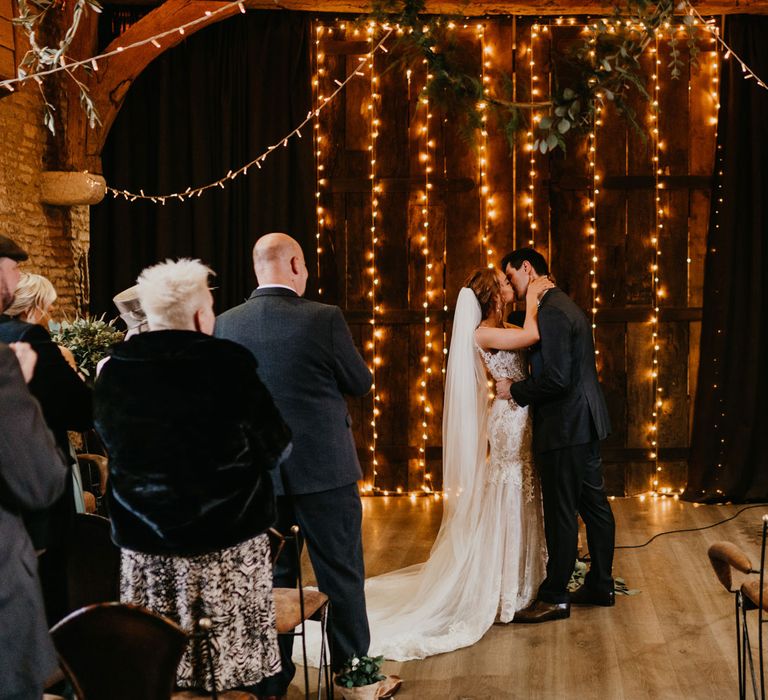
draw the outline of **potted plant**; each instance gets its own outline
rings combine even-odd
[[[384,660],[383,656],[374,657],[364,656],[352,656],[345,663],[335,678],[335,682],[340,692],[341,696],[347,700],[374,700],[380,697],[379,691],[382,683],[387,677],[379,672]]]
[[[54,342],[67,348],[72,352],[79,372],[83,374],[87,382],[92,383],[95,378],[95,371],[97,363],[108,354],[109,349],[115,344],[123,340],[125,333],[114,327],[115,319],[106,322],[103,313],[101,317],[95,318],[88,316],[82,317],[78,316],[72,321],[65,320],[58,324],[50,323],[49,327]]]

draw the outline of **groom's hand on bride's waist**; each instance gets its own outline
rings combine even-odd
[[[497,398],[504,400],[509,400],[513,397],[511,397],[510,389],[512,384],[511,380],[507,379],[503,379],[496,382],[496,394]]]

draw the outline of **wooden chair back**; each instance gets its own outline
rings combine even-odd
[[[187,644],[187,634],[172,621],[138,606],[116,603],[104,603],[83,608],[69,615],[51,629],[51,635],[59,655],[62,667],[72,683],[79,700],[169,700],[173,690],[178,665]]]

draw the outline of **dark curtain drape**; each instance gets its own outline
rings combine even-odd
[[[311,108],[310,21],[307,15],[267,10],[239,15],[200,31],[150,65],[133,84],[107,140],[102,156],[106,181],[115,188],[152,193],[177,192],[215,180],[255,158],[301,123]],[[302,135],[272,153],[260,170],[253,166],[247,174],[185,202],[169,201],[164,205],[138,201],[132,203],[109,196],[91,212],[91,312],[116,314],[111,302],[113,295],[132,284],[145,266],[170,257],[199,257],[217,273],[215,298],[217,313],[243,301],[255,284],[250,251],[257,237],[270,231],[286,231],[298,239],[308,254],[314,249],[314,175],[312,129],[308,127]]]
[[[722,64],[718,146],[707,248],[700,364],[689,465],[689,481],[684,498],[703,502],[765,500],[768,494],[768,297],[768,91],[759,87],[754,79],[745,79],[738,61],[733,56]],[[725,40],[752,70],[763,79],[768,79],[768,18],[753,16],[730,16],[726,19]]]

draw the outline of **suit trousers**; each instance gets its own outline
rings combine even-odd
[[[292,525],[297,524],[301,531],[300,547],[306,544],[319,590],[329,596],[330,604],[328,631],[332,669],[337,672],[350,655],[367,655],[370,638],[364,592],[365,579],[362,540],[362,508],[357,483],[313,494],[277,496],[278,521],[275,529],[287,535]],[[293,637],[282,635],[279,639],[282,668],[280,674],[267,678],[257,685],[258,695],[280,695],[285,693],[295,673],[295,666],[292,661]],[[284,548],[275,566],[274,587],[295,587],[297,583],[296,557],[292,542]]]
[[[564,603],[569,601],[568,585],[578,554],[578,514],[583,519],[586,529],[591,565],[584,584],[599,593],[613,591],[612,566],[614,552],[615,522],[605,492],[599,440],[584,444],[540,453],[536,457],[541,481],[545,524],[545,533],[548,551],[547,575],[539,590],[538,599],[552,603]]]

